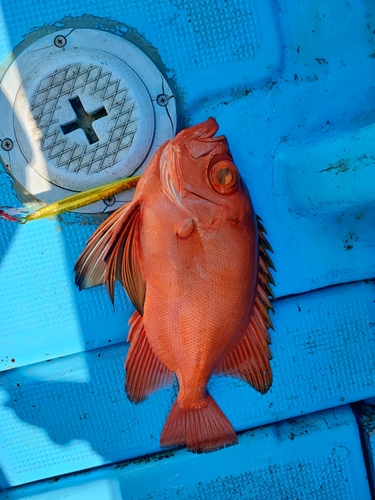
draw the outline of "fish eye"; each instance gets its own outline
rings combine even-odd
[[[219,183],[220,184],[224,186],[228,185],[231,181],[233,177],[233,176],[229,168],[225,167],[223,168],[222,168],[216,172],[216,178]]]
[[[238,190],[239,182],[239,177],[238,172],[235,166],[231,160],[227,159],[222,159],[212,164],[209,173],[209,179],[210,183],[214,190],[221,194],[231,194]]]

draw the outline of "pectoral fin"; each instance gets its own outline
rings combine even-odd
[[[184,238],[188,237],[193,231],[195,229],[195,225],[194,222],[191,218],[187,218],[183,220],[183,221],[178,227],[176,233],[179,237]]]
[[[139,257],[139,234],[140,204],[129,203],[112,214],[95,232],[89,240],[85,249],[79,258],[74,268],[76,275],[75,283],[80,289],[93,287],[99,284],[107,284],[110,297],[113,303],[114,297],[114,287],[116,279],[122,283],[136,309],[142,314],[144,302],[146,286]]]

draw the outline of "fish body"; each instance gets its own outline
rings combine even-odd
[[[137,310],[130,319],[131,326],[128,339],[131,344],[126,362],[126,391],[132,401],[141,401],[157,389],[172,384],[176,374],[179,385],[179,394],[164,427],[161,437],[161,446],[185,444],[194,452],[209,451],[233,444],[237,441],[233,427],[207,391],[207,384],[212,373],[223,373],[245,379],[261,392],[268,390],[271,380],[269,341],[267,327],[271,325],[268,315],[271,276],[268,270],[267,244],[252,206],[251,200],[230,154],[225,137],[214,137],[219,127],[211,117],[205,122],[184,130],[159,149],[139,182],[132,202],[118,210],[101,225],[91,238],[76,265],[76,283],[83,288],[107,282],[112,300],[115,279],[122,282]]]

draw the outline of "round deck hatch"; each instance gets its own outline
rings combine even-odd
[[[4,110],[3,119],[0,124],[1,154],[10,171],[26,190],[40,199],[48,203],[89,188],[142,172],[158,148],[175,134],[176,112],[174,97],[166,81],[151,60],[141,51],[129,42],[112,34],[90,29],[63,30],[40,38],[17,57],[4,76],[1,84],[0,107]],[[99,212],[116,208],[133,197],[131,190],[112,199],[97,203],[79,210],[83,212]]]

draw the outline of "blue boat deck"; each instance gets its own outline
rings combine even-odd
[[[375,395],[375,88],[375,5],[369,0],[320,0],[309,6],[298,0],[265,0],[260,3],[244,0],[128,0],[121,2],[68,1],[59,3],[48,0],[36,7],[31,1],[4,0],[1,7],[0,56],[2,77],[11,59],[41,36],[54,36],[57,31],[81,28],[106,31],[132,42],[154,61],[174,91],[179,129],[214,116],[228,140],[236,164],[250,192],[257,214],[262,217],[274,254],[276,281],[271,351],[274,382],[268,394],[262,395],[240,380],[213,376],[208,388],[239,434],[239,445],[201,456],[179,449],[160,450],[159,435],[177,393],[177,386],[157,392],[140,404],[131,404],[124,391],[124,362],[129,345],[125,343],[133,307],[121,287],[117,286],[115,311],[103,287],[80,292],[74,286],[73,265],[103,216],[73,213],[20,225],[0,218],[0,499],[103,499],[118,500],[156,498],[285,499],[370,499],[375,490],[374,441]],[[29,197],[7,173],[13,153],[0,149],[0,206],[20,207]]]

